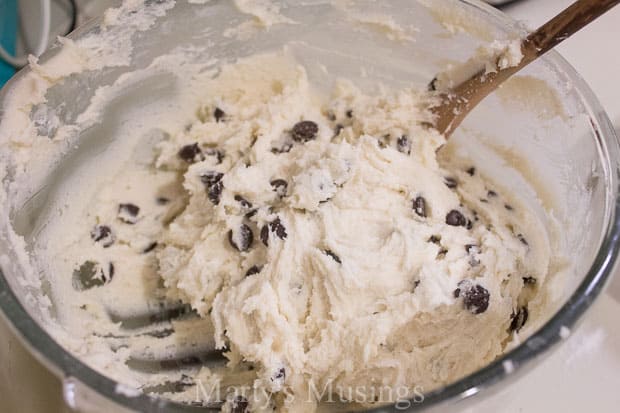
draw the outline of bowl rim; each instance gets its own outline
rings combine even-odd
[[[584,279],[568,299],[546,323],[519,345],[479,370],[448,385],[424,394],[423,401],[410,400],[409,408],[399,408],[394,405],[369,409],[368,412],[403,412],[424,410],[445,403],[466,399],[492,387],[509,377],[515,378],[524,373],[523,367],[544,355],[549,355],[551,349],[570,335],[571,330],[600,294],[613,273],[620,250],[620,188],[618,184],[620,177],[620,147],[616,133],[607,115],[597,98],[582,77],[557,51],[551,50],[541,60],[559,70],[568,77],[590,117],[592,133],[596,137],[607,172],[606,179],[606,226],[600,247]],[[184,413],[191,412],[203,412],[215,407],[201,407],[182,404],[145,394],[130,396],[119,390],[119,383],[98,372],[67,351],[50,336],[30,315],[11,289],[0,267],[0,313],[14,333],[18,336],[38,361],[54,372],[66,383],[68,379],[77,380],[115,404],[135,411]],[[480,0],[458,0],[464,4],[505,26],[518,29],[518,23],[512,18]],[[95,18],[68,36],[78,36],[99,24],[102,18]],[[23,71],[6,84],[3,92],[25,72]]]

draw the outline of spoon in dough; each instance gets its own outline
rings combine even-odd
[[[570,36],[594,20],[620,2],[620,0],[578,0],[530,34],[521,43],[521,50],[523,57],[517,65],[505,67],[499,65],[499,57],[496,65],[496,71],[488,72],[484,69],[453,88],[440,92],[441,102],[430,109],[436,116],[435,128],[448,138],[460,124],[470,111],[488,95],[514,74]],[[432,88],[435,82],[431,82]]]

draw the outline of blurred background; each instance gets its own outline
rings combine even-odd
[[[618,412],[618,391],[620,383],[620,331],[617,327],[617,318],[620,313],[620,277],[616,276],[605,296],[601,298],[579,328],[560,349],[544,360],[526,376],[503,392],[481,400],[475,412],[534,413],[556,411],[575,412],[579,411]],[[0,0],[0,44],[4,47],[0,57],[0,88],[25,60],[13,57],[44,50],[56,37],[67,34],[74,27],[102,13],[106,8],[118,4],[121,0]],[[5,320],[0,315],[0,412],[39,413],[64,413],[69,411],[63,404],[61,381],[54,376],[29,353],[10,330]],[[585,79],[599,98],[616,128],[620,133],[620,54],[615,43],[620,39],[620,5],[558,47],[558,51],[570,62]],[[535,28],[570,4],[572,0],[488,0],[530,28]]]

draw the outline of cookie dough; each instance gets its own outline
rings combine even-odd
[[[249,390],[228,400],[223,409],[235,411],[313,411],[328,398],[369,406],[417,396],[469,374],[500,356],[536,313],[549,268],[550,247],[541,223],[510,191],[502,188],[447,146],[445,138],[428,126],[433,93],[411,89],[363,92],[345,80],[339,81],[327,97],[310,85],[304,68],[280,54],[254,56],[227,66],[207,85],[193,121],[181,129],[161,132],[152,157],[137,154],[86,206],[87,213],[73,239],[58,227],[49,232],[67,240],[54,256],[65,264],[64,282],[70,279],[75,294],[70,303],[77,309],[88,295],[101,303],[104,309],[88,310],[97,317],[108,318],[122,302],[126,307],[140,301],[189,304],[208,324],[200,338],[224,351],[228,364],[219,370],[203,368],[194,379],[205,383],[222,377]]]

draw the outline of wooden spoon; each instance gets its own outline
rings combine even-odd
[[[483,99],[511,76],[604,13],[620,2],[620,0],[578,0],[525,38],[521,44],[522,60],[518,65],[504,68],[499,68],[494,72],[487,73],[484,69],[479,72],[452,89],[440,93],[441,103],[431,109],[436,116],[435,128],[447,137],[451,135],[471,110]],[[613,43],[613,39],[608,39]]]

